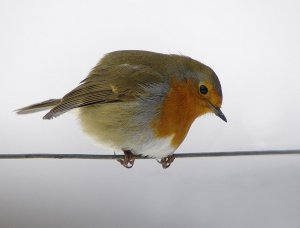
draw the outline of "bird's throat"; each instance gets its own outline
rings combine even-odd
[[[172,141],[172,145],[175,149],[180,145],[186,136],[193,121],[199,116],[207,112],[206,108],[199,106],[199,96],[197,93],[197,89],[192,81],[188,80],[178,81],[174,79],[171,83],[171,87],[169,92],[167,96],[166,96],[160,109],[160,113],[159,118],[153,121],[152,126],[157,137],[164,137],[173,136]]]

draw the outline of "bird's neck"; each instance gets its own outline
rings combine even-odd
[[[198,106],[198,96],[197,91],[193,82],[188,80],[180,81],[174,79],[171,83],[171,87],[169,92],[166,96],[162,104],[160,112],[159,118],[153,122],[153,128],[155,133],[157,137],[164,137],[173,136],[172,141],[172,145],[175,149],[180,145],[185,138],[193,121],[200,115]]]

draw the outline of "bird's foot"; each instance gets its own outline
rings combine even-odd
[[[124,158],[117,159],[118,162],[126,168],[128,168],[128,169],[133,167],[135,159],[135,154],[134,156],[130,150],[123,150],[124,154]]]
[[[173,155],[169,155],[166,157],[162,158],[159,162],[162,166],[164,169],[168,168],[175,159],[175,156]]]

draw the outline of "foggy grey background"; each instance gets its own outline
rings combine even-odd
[[[0,1],[0,76],[1,80],[0,99],[1,103],[0,122],[0,153],[110,153],[114,151],[103,151],[81,132],[75,115],[69,113],[50,121],[41,120],[44,112],[20,117],[12,111],[20,107],[51,98],[59,98],[76,86],[103,55],[108,52],[125,49],[137,49],[168,53],[181,53],[192,57],[212,67],[219,76],[223,88],[224,100],[222,109],[228,120],[227,125],[214,115],[207,115],[196,120],[184,142],[176,152],[198,152],[271,149],[300,149],[299,135],[300,131],[299,113],[300,109],[299,69],[300,37],[300,10],[299,1],[132,1],[53,1],[7,1]],[[113,161],[81,160],[0,160],[0,228],[101,227],[293,227],[300,228],[300,157],[294,155],[253,157],[177,159],[168,170],[163,170],[155,160],[138,161],[130,171]]]

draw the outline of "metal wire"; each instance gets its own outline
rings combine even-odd
[[[260,151],[242,151],[220,152],[215,152],[193,153],[184,153],[174,154],[175,158],[187,158],[208,157],[222,157],[245,156],[250,156],[273,155],[289,155],[294,154],[300,155],[300,150],[264,150]],[[48,154],[38,153],[36,154],[0,154],[0,159],[31,159],[35,158],[54,159],[106,159],[119,159],[124,157],[123,155],[119,155],[113,154],[115,155],[91,154]],[[137,156],[136,159],[150,159],[152,158]]]

